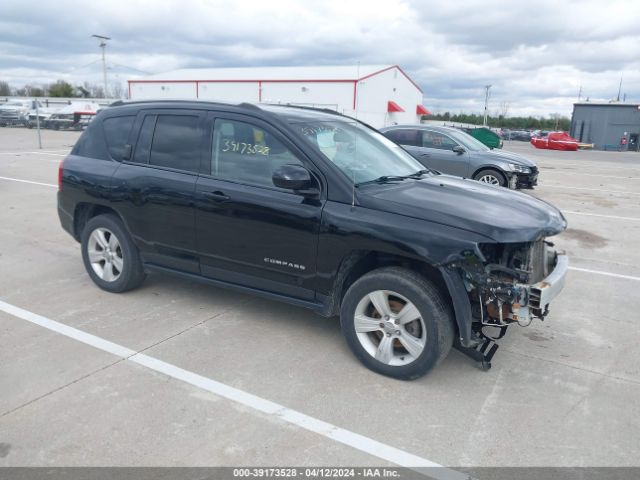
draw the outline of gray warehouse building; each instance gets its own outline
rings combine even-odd
[[[610,150],[639,151],[640,121],[640,105],[628,103],[610,103],[583,102],[574,104],[570,135],[582,143],[593,143],[596,150]]]

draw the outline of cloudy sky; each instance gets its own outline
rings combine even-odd
[[[569,115],[579,92],[595,101],[616,98],[620,79],[628,101],[640,102],[640,3],[636,0],[564,1],[560,0],[508,1],[332,0],[236,0],[182,0],[128,1],[112,0],[97,2],[2,0],[0,7],[0,78],[17,87],[27,84],[37,85],[61,79],[78,84],[102,81],[97,42],[89,36],[98,33],[112,37],[107,52],[110,81],[125,84],[127,79],[180,68],[205,67],[373,64],[399,64],[425,91],[425,105],[437,112],[481,112],[484,100],[483,85],[492,84],[490,111],[495,112],[507,106],[509,115],[559,113]]]

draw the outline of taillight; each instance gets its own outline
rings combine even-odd
[[[64,159],[60,162],[58,172],[58,191],[61,191],[62,189],[63,177],[63,171]]]

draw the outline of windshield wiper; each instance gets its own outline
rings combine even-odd
[[[377,178],[370,180],[356,183],[355,186],[357,187],[363,185],[376,183],[381,184],[387,183],[395,181],[400,181],[405,180],[408,176],[390,176],[384,175],[386,176],[381,176]]]
[[[428,169],[423,169],[411,174],[406,176],[406,178],[414,178],[418,179],[420,178],[424,175],[430,173],[432,173],[432,171]]]
[[[355,186],[358,187],[362,185],[377,183],[378,184],[382,184],[391,182],[396,181],[402,181],[409,178],[416,179],[420,179],[423,175],[431,172],[430,170],[424,169],[407,175],[397,176],[387,175],[383,176],[367,181],[356,183]]]

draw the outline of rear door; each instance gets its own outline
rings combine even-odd
[[[302,152],[285,136],[261,120],[237,114],[212,113],[210,118],[209,155],[203,162],[203,167],[196,188],[196,219],[197,247],[201,257],[201,271],[204,276],[305,300],[313,300],[318,236],[324,193],[318,198],[310,198],[274,186],[272,180],[273,170],[284,164],[304,165],[321,186],[320,174]]]
[[[432,153],[428,150],[422,147],[422,133],[419,129],[403,128],[399,128],[384,132],[384,135],[399,144],[413,156],[423,165],[429,168],[435,168],[433,162]]]
[[[113,198],[116,208],[121,212],[145,262],[193,273],[199,273],[199,264],[195,244],[195,219],[194,196],[202,149],[205,144],[204,113],[190,110],[168,109],[164,110],[147,110],[139,113],[130,140],[132,152],[117,170],[113,178]]]

